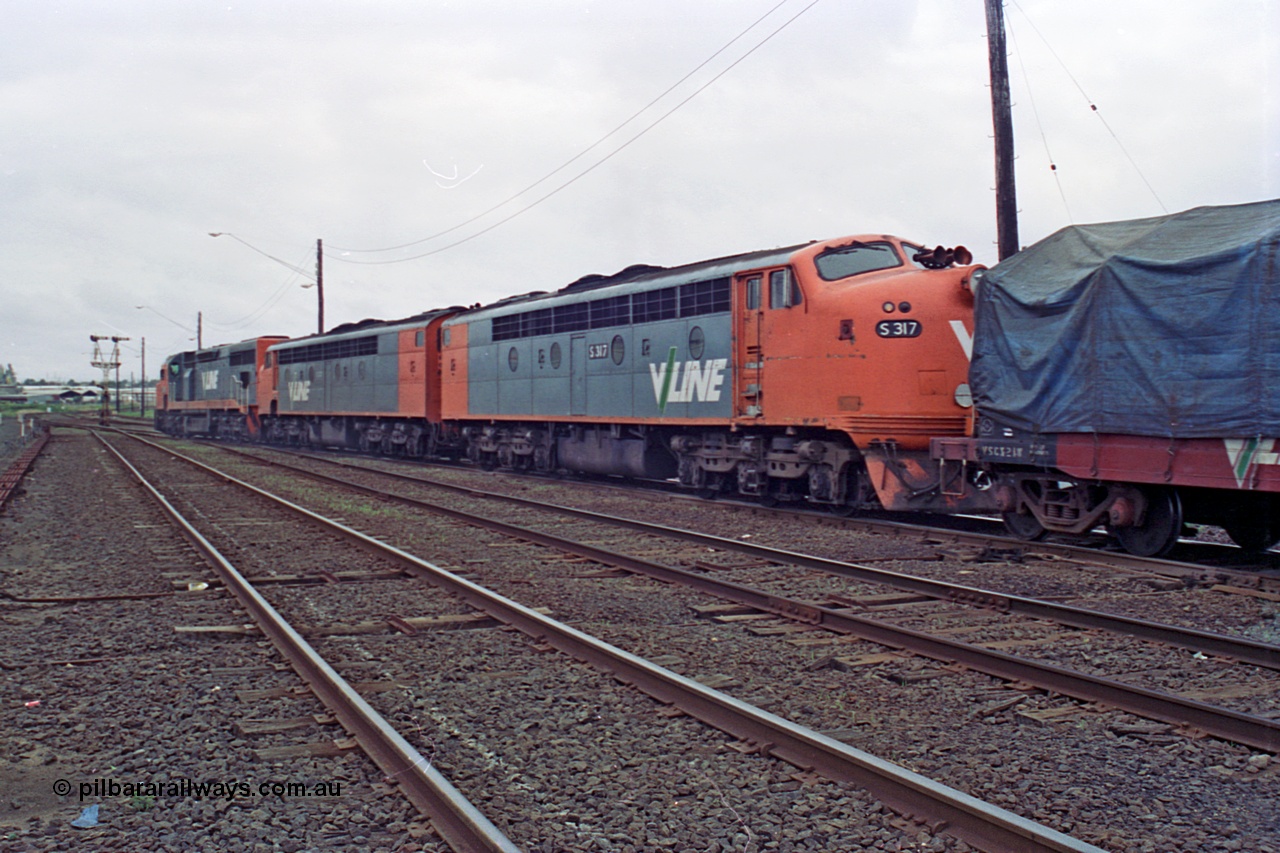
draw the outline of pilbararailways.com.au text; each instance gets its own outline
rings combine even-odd
[[[293,798],[342,796],[342,781],[297,782],[270,780],[256,784],[239,780],[204,782],[183,778],[166,781],[121,781],[114,778],[96,778],[91,781],[81,782],[75,787],[68,780],[60,779],[53,783],[53,792],[59,796],[66,796],[77,790],[80,801],[117,797],[182,798],[195,800],[250,798],[255,796]]]

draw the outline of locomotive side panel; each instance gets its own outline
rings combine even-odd
[[[433,359],[428,342],[428,329],[423,327],[419,329],[403,329],[396,335],[397,360],[395,373],[397,380],[397,414],[411,418],[427,418],[429,397],[439,402],[439,393],[428,393],[435,374]],[[436,409],[436,420],[440,412]]]
[[[499,374],[497,346],[491,342],[487,320],[461,324],[466,330],[459,353],[461,365],[465,365],[466,387],[465,402],[460,413],[463,418],[469,415],[493,415],[499,412],[498,390]]]
[[[489,418],[504,420],[534,417],[552,420],[586,419],[595,422],[677,423],[691,419],[726,421],[732,414],[732,325],[729,310],[729,279],[674,285],[663,279],[629,288],[624,293],[551,302],[551,307],[484,315],[449,326],[452,335],[465,327],[468,345],[452,344],[446,352],[447,416]],[[466,407],[461,406],[459,360],[464,352],[467,376]]]
[[[446,321],[441,327],[440,380],[441,421],[455,422],[468,418],[470,410],[469,398],[472,391],[472,379],[469,358],[469,323],[464,320]]]
[[[275,350],[280,368],[277,389],[280,403],[278,409],[281,415],[299,415],[396,414],[399,406],[399,355],[397,333],[393,331],[379,334],[352,334],[309,343],[283,345]]]
[[[586,354],[585,368],[586,378],[586,415],[591,419],[604,421],[627,420],[635,418],[632,373],[628,352],[633,350],[631,343],[631,329],[624,328],[606,329],[588,333],[585,338]]]
[[[636,331],[638,359],[633,375],[635,408],[637,416],[668,422],[676,421],[728,421],[733,415],[734,362],[732,316],[726,312],[640,326]]]
[[[533,367],[531,357],[531,339],[505,342],[500,346],[494,346],[493,351],[498,360],[495,371],[498,396],[496,413],[526,416],[533,411]]]
[[[531,412],[536,415],[551,418],[570,414],[569,398],[574,368],[570,355],[572,341],[566,336],[530,339],[530,369],[532,373],[532,399]]]

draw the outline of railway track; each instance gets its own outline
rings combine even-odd
[[[791,520],[808,525],[852,531],[868,531],[915,540],[924,535],[955,545],[965,545],[1039,559],[1052,559],[1069,565],[1102,566],[1169,577],[1189,586],[1228,585],[1237,590],[1251,590],[1280,595],[1280,553],[1249,554],[1236,546],[1216,541],[1185,540],[1174,553],[1183,559],[1139,557],[1126,553],[1100,534],[1085,543],[1049,538],[1031,542],[1010,537],[1002,523],[993,519],[964,516],[922,516],[925,521],[904,521],[902,514],[872,513],[855,515],[833,514],[822,510],[776,503],[764,504],[721,495],[714,500],[716,504],[735,507],[742,515]],[[337,450],[315,451],[294,450],[277,446],[256,445],[276,452],[327,460],[370,461],[415,471],[461,472],[468,477],[480,471],[470,463],[377,457]],[[626,483],[604,477],[572,480],[584,491],[620,492],[627,495],[658,493],[674,501],[704,502],[708,499],[671,482],[637,481]],[[494,471],[495,476],[518,481],[547,482],[547,475]],[[231,447],[224,442],[211,442],[216,446]]]
[[[416,749],[351,686],[296,630],[213,544],[116,448],[99,436],[100,440],[133,475],[137,482],[158,502],[183,535],[213,566],[221,581],[250,616],[259,631],[268,638],[318,698],[369,756],[411,801],[455,850],[514,851],[518,849]]]
[[[269,646],[244,633],[245,614],[219,584],[194,583],[212,573],[142,488],[129,486],[116,462],[86,434],[58,432],[0,524],[0,764],[5,807],[0,812],[0,850],[55,850],[87,845],[104,849],[250,849],[266,834],[295,849],[358,849],[412,843],[429,852],[448,849],[437,833],[382,781],[384,775],[353,746],[301,681],[281,665]],[[215,625],[238,625],[240,634],[208,633]],[[71,825],[90,806],[97,820]]]
[[[0,475],[0,511],[18,489],[23,479],[43,450],[49,438],[48,427],[38,426],[34,435]]]
[[[433,583],[444,584],[474,606],[572,656],[590,662],[620,680],[635,685],[663,701],[736,736],[752,750],[771,755],[833,779],[857,783],[873,788],[881,799],[900,812],[912,814],[936,826],[942,826],[983,849],[1008,850],[1041,849],[1091,849],[1081,843],[914,774],[889,765],[855,749],[698,684],[550,620],[545,617],[370,538],[360,537],[364,546],[393,554],[416,572],[431,573]],[[293,507],[313,521],[321,521],[315,514]],[[345,536],[356,535],[346,528]]]
[[[685,585],[760,612],[920,654],[947,664],[958,664],[995,677],[1027,684],[1089,702],[1096,702],[1271,752],[1280,750],[1280,724],[1274,720],[1007,653],[851,612],[860,599],[839,594],[825,596],[821,590],[801,598],[725,580],[704,566],[688,570],[610,549],[466,511],[453,510],[371,486],[298,468],[291,469],[307,476],[373,497],[398,501],[454,519],[663,581]],[[739,553],[768,566],[790,566],[823,572],[938,601],[998,611],[1022,618],[1023,628],[1035,620],[1173,645],[1201,656],[1222,656],[1266,670],[1280,669],[1280,647],[1236,637],[1193,630],[1053,602],[1006,595],[974,587],[801,554],[706,534],[470,489],[431,484],[436,488],[644,534],[659,541],[674,539],[710,551]],[[1264,697],[1280,689],[1280,681],[1250,669],[1235,680],[1253,685]],[[359,475],[358,466],[343,465],[347,473]],[[397,477],[398,481],[423,483],[422,479]],[[896,602],[915,605],[922,598]],[[1051,634],[1056,642],[1066,635]]]
[[[787,644],[794,644],[799,651],[778,654],[779,661],[769,678],[777,678],[785,669],[788,679],[794,680],[795,685],[778,689],[768,684],[754,683],[752,679],[742,674],[742,661],[760,657],[759,649],[733,656],[733,663],[727,663],[725,658],[729,645],[724,634],[711,635],[712,646],[700,645],[691,659],[683,667],[696,673],[711,666],[707,661],[713,658],[740,681],[746,682],[736,692],[746,691],[767,706],[779,702],[778,695],[791,694],[797,698],[776,706],[790,714],[798,709],[805,714],[812,712],[815,717],[825,721],[816,728],[835,733],[841,738],[859,740],[873,735],[878,746],[894,739],[896,732],[879,725],[876,716],[884,712],[875,710],[872,702],[859,699],[849,704],[849,713],[826,710],[803,692],[813,692],[816,687],[799,688],[800,683],[815,685],[827,681],[825,673],[835,673],[833,684],[854,678],[860,692],[865,692],[866,681],[858,678],[876,677],[884,678],[906,690],[918,682],[931,688],[923,697],[916,691],[912,703],[930,704],[932,694],[960,693],[952,683],[969,685],[963,689],[971,694],[950,704],[951,709],[972,705],[975,723],[999,725],[1007,720],[1023,721],[1019,740],[1036,740],[1025,727],[1028,720],[1035,721],[1032,725],[1043,725],[1054,730],[1049,735],[1067,736],[1066,742],[1077,743],[1074,728],[1094,730],[1097,740],[1081,743],[1074,747],[1074,754],[1083,755],[1095,752],[1094,744],[1104,736],[1109,739],[1118,737],[1125,741],[1147,743],[1166,749],[1176,748],[1197,753],[1206,749],[1215,753],[1226,753],[1220,764],[1211,759],[1203,759],[1214,766],[1225,768],[1240,766],[1250,773],[1266,764],[1267,756],[1258,757],[1247,750],[1241,752],[1228,748],[1191,745],[1195,741],[1188,741],[1170,726],[1134,720],[1122,714],[1097,714],[1093,706],[1081,706],[1079,702],[1067,702],[1064,707],[1062,700],[1055,698],[1056,694],[1033,690],[1029,693],[1015,685],[1011,697],[1009,686],[995,688],[996,693],[986,692],[992,688],[984,688],[971,677],[959,676],[950,666],[924,665],[901,661],[900,657],[860,642],[850,645],[850,641],[831,636],[826,632],[815,632],[813,626],[801,624],[785,625],[767,614],[725,611],[714,614],[708,613],[708,619],[724,619],[737,631],[747,634],[758,633],[769,637],[769,642],[776,644],[785,636]],[[641,639],[644,635],[633,629],[611,624],[613,620],[609,614],[617,613],[622,620],[623,607],[622,600],[626,600],[625,610],[638,612],[651,606],[655,596],[645,586],[614,579],[621,576],[614,570],[590,568],[596,563],[583,556],[569,556],[567,565],[563,556],[524,557],[518,556],[527,551],[532,554],[548,552],[546,547],[515,543],[510,541],[488,541],[489,537],[478,537],[484,541],[466,545],[456,544],[450,549],[448,559],[458,572],[483,573],[487,584],[497,584],[498,588],[516,590],[521,595],[536,591],[557,610],[567,609],[569,613],[580,612],[576,620],[595,625],[608,637],[612,636],[625,643],[638,643],[643,646],[652,641]],[[688,560],[687,565],[703,573],[729,573],[737,579],[758,572],[768,574],[774,570],[772,564],[758,565],[764,561],[743,561],[736,555],[728,561],[719,552],[711,553],[702,546],[688,546],[676,543],[664,546],[631,544],[666,563],[682,560],[680,549],[701,548],[701,555]],[[365,498],[362,505],[372,508],[364,519],[385,536],[410,537],[419,542],[418,547],[435,547],[430,534],[423,532],[440,528],[438,524],[406,524],[410,516],[406,516],[397,524],[378,524],[379,507],[389,506],[383,501],[371,501]],[[921,748],[909,743],[889,753],[898,760],[919,769],[946,767],[953,774],[957,768],[946,765],[937,765],[934,755],[962,749],[982,749],[969,744],[962,746],[934,746]],[[682,595],[669,590],[663,592],[660,599],[664,604],[656,607],[659,622],[666,621],[674,625],[682,620],[677,614],[682,608],[686,614],[706,607],[705,599],[699,604],[696,594]],[[922,561],[911,565],[931,571],[955,570],[956,566],[937,559],[938,555],[936,546],[926,541],[914,543],[910,548],[891,544],[883,547],[899,552],[906,550],[920,552]],[[518,483],[490,476],[480,476],[489,486],[498,485],[525,493],[545,491],[558,492],[562,489],[551,482],[533,483],[526,481]],[[608,588],[621,597],[616,606],[607,604],[584,607],[585,601],[579,601],[583,594],[581,588],[598,586]],[[323,502],[337,500],[338,490],[332,486],[310,487],[295,484],[284,488],[311,501]],[[254,480],[284,483],[284,472],[274,475],[255,461],[238,462],[239,475]],[[923,605],[904,602],[862,601],[858,606],[867,606],[877,618],[884,618],[886,611],[900,609],[905,613]],[[684,633],[692,630],[696,635],[700,629],[689,626],[669,635],[662,643],[675,647],[676,654],[663,654],[659,660],[682,658],[680,646],[685,645]],[[975,630],[972,617],[951,615],[952,623],[950,627],[943,626],[938,630],[963,633]],[[1161,601],[1167,598],[1177,600],[1184,594],[1206,594],[1196,590],[1183,590],[1180,584],[1178,590],[1152,592],[1149,601]],[[597,544],[631,535],[598,531],[594,535],[587,533],[576,538],[601,540]],[[1076,809],[1058,800],[1052,800],[1034,814],[1042,820],[1044,812],[1052,813],[1056,809]],[[1169,660],[1164,668],[1174,667],[1177,672],[1188,667],[1188,655],[1180,652]],[[972,573],[976,567],[985,570],[1003,568],[994,563],[962,564],[959,569],[960,574]],[[655,514],[669,520],[672,516],[672,504],[660,505]],[[222,448],[209,447],[198,452],[208,457],[222,458]],[[1208,656],[1210,660],[1197,662],[1194,666],[1207,668],[1226,666]],[[563,532],[572,524],[568,520],[548,522],[553,528]],[[477,537],[466,534],[450,534],[450,541],[461,543]],[[1130,666],[1143,667],[1140,661],[1152,656],[1144,653],[1136,657],[1129,655]],[[858,723],[852,727],[839,725],[841,715],[855,717]],[[916,744],[937,734],[933,726],[925,724],[931,734],[917,734]],[[554,586],[558,582],[565,587],[558,593],[541,592],[541,586]],[[608,502],[593,493],[586,500],[593,505]],[[514,521],[514,510],[503,509],[501,513],[503,520]],[[501,564],[512,564],[510,569],[500,568],[492,555],[502,554]],[[1030,564],[1012,567],[1019,572],[1031,572]],[[1138,674],[1153,677],[1160,675],[1160,667],[1156,667],[1151,672]],[[1096,578],[1090,577],[1081,582],[1081,586],[1094,584]],[[566,577],[565,570],[567,566],[581,566]],[[797,655],[804,655],[804,660],[797,673]],[[474,498],[475,503],[492,503],[489,498]],[[954,710],[938,712],[946,717],[954,716]],[[448,521],[443,527],[453,530],[455,523]],[[1142,584],[1150,580],[1150,575],[1141,575]],[[1113,781],[1110,785],[1121,788],[1126,784]],[[1125,661],[1121,658],[1111,663],[1123,666]],[[894,558],[910,558],[907,554],[898,553]],[[643,604],[636,595],[643,593],[646,597]],[[636,504],[635,496],[630,496],[626,502]],[[767,538],[763,531],[757,529],[760,539]],[[848,588],[848,582],[840,579],[841,587]],[[728,513],[728,508],[721,508],[717,511],[722,514]],[[1266,695],[1258,700],[1266,707]],[[815,689],[830,690],[837,688],[824,686]],[[1196,794],[1196,802],[1203,800],[1203,795]],[[1162,810],[1165,806],[1157,805],[1154,813]],[[1173,795],[1164,793],[1161,802]],[[1028,747],[1019,745],[1018,750],[1026,751]],[[718,677],[714,671],[708,674],[714,679]],[[909,723],[904,732],[914,730]],[[350,502],[346,499],[341,499],[341,506]],[[874,710],[869,711],[870,726],[868,726],[868,706]],[[1091,841],[1098,842],[1098,837],[1090,837]],[[706,565],[700,567],[695,564],[700,561]],[[413,486],[413,490],[429,488]],[[967,736],[958,742],[971,740]],[[751,627],[743,632],[744,624]],[[1044,639],[1026,644],[1034,645]],[[1138,777],[1147,771],[1139,770]],[[971,613],[985,613],[969,609]],[[874,593],[864,598],[873,599]],[[808,595],[811,602],[816,596]],[[1140,577],[1135,573],[1131,573],[1131,577]],[[1197,660],[1193,653],[1189,659]],[[942,679],[948,683],[944,685],[938,679]],[[802,691],[800,695],[795,694],[797,689]],[[901,597],[909,594],[893,594]],[[1225,774],[1234,772],[1224,769]],[[518,568],[527,564],[529,568]],[[1099,777],[1108,775],[1105,771]],[[574,494],[579,494],[575,486]],[[1085,649],[1089,648],[1087,639]]]

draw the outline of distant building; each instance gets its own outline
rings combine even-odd
[[[101,390],[93,386],[39,385],[28,385],[24,386],[4,386],[16,388],[15,402],[27,402],[35,404],[62,403],[97,402],[101,399]]]

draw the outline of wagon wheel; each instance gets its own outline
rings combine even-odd
[[[1180,499],[1176,491],[1161,489],[1147,491],[1148,506],[1144,523],[1140,526],[1117,527],[1112,531],[1126,551],[1137,556],[1146,557],[1162,556],[1168,553],[1176,543],[1183,526],[1183,513]]]
[[[1251,518],[1224,523],[1223,527],[1234,542],[1246,551],[1258,553],[1268,550],[1280,541],[1280,524],[1270,519]]]
[[[1006,529],[1015,538],[1025,541],[1037,541],[1042,539],[1047,535],[1047,531],[1032,512],[1021,513],[1014,511],[1006,511],[1001,515]]]

